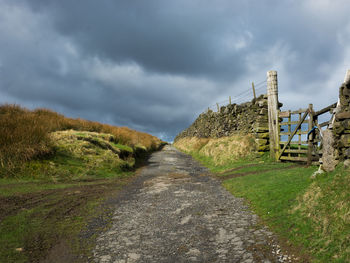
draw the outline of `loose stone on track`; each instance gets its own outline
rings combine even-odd
[[[190,157],[167,145],[162,151],[154,153],[149,160],[150,164],[142,170],[137,189],[126,190],[122,199],[115,208],[111,226],[108,231],[99,236],[94,251],[94,262],[218,262],[280,262],[279,258],[265,258],[261,252],[258,258],[255,247],[268,247],[272,235],[266,228],[262,228],[257,225],[258,217],[252,213],[244,203],[242,199],[234,197],[221,186],[220,182],[208,176],[208,171],[202,167]]]

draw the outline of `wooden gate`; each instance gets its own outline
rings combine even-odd
[[[319,162],[319,160],[322,156],[322,127],[328,126],[330,121],[319,124],[318,121],[319,116],[333,110],[337,104],[335,103],[319,111],[314,112],[312,103],[307,109],[302,109],[295,111],[287,111],[279,112],[279,121],[277,130],[279,134],[277,135],[278,141],[278,149],[277,160],[304,162],[310,164],[313,162]]]

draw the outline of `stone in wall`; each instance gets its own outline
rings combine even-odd
[[[333,146],[335,141],[334,138],[333,132],[328,129],[323,132],[323,145],[322,164],[322,168],[327,172],[333,171],[338,163],[339,161],[334,158],[335,154],[335,150]]]
[[[269,150],[269,139],[268,116],[268,110],[267,95],[261,95],[261,96],[251,101],[239,105],[237,104],[231,104],[221,107],[217,113],[210,110],[199,115],[192,125],[175,137],[175,141],[181,138],[187,137],[210,138],[218,138],[232,135],[240,133],[241,134],[254,134],[260,152],[264,152]]]
[[[335,158],[341,161],[350,159],[350,82],[345,83],[340,87],[339,92],[340,109],[335,116],[335,120],[333,126],[333,132],[335,139],[334,145],[335,151]]]

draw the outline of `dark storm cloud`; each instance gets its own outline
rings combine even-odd
[[[236,23],[234,7],[228,15],[225,10],[218,10],[202,7],[210,2],[202,1],[178,1],[174,2],[154,0],[146,1],[103,1],[85,0],[83,1],[29,1],[36,11],[43,12],[50,12],[54,20],[56,28],[60,33],[74,38],[83,48],[88,55],[94,54],[105,57],[107,59],[123,62],[135,61],[149,71],[178,74],[193,75],[216,75],[221,78],[226,77],[234,78],[245,69],[241,56],[236,53],[229,53],[221,54],[219,48],[222,34],[228,30],[227,25]]]
[[[258,82],[265,79],[267,70],[278,69],[281,99],[287,107],[300,107],[316,100],[321,107],[337,99],[337,89],[349,64],[350,56],[350,23],[348,17],[350,6],[347,0],[288,0],[284,1],[254,0],[237,1],[181,0],[175,1],[153,0],[144,1],[80,0],[73,1],[63,0],[0,0],[0,102],[17,102],[31,107],[40,106],[50,107],[70,116],[87,118],[118,125],[123,125],[149,132],[169,140],[193,121],[194,117],[209,105],[248,89],[251,81]]]
[[[42,1],[39,10],[50,11],[54,19],[56,27],[60,33],[73,37],[88,54],[96,54],[112,60],[123,62],[135,61],[146,69],[166,73],[192,75],[216,76],[217,79],[228,78],[234,80],[247,69],[244,60],[245,55],[255,49],[272,46],[277,40],[286,42],[304,58],[304,65],[295,68],[301,75],[305,72],[304,68],[309,68],[322,61],[335,61],[341,55],[340,50],[329,48],[336,39],[336,26],[326,16],[321,26],[313,21],[317,19],[299,8],[301,2],[295,1],[282,1],[271,5],[272,1],[219,1],[215,2],[203,0],[191,1],[183,0],[171,2],[159,0],[141,1],[112,1],[108,0],[100,1],[89,0],[73,1],[68,0],[58,1]],[[230,47],[228,42],[233,42],[250,41],[249,49]],[[256,39],[244,39],[246,30],[251,30]]]

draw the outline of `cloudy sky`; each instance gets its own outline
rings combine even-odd
[[[17,103],[28,108],[47,107],[71,117],[79,117],[141,130],[171,141],[176,134],[191,124],[198,114],[211,105],[249,90],[252,81],[259,83],[265,80],[267,70],[278,70],[280,99],[284,104],[283,109],[295,109],[313,103],[316,109],[337,101],[339,87],[350,64],[350,0],[214,0],[65,0],[0,0],[0,103]],[[264,90],[262,83],[260,91]]]

